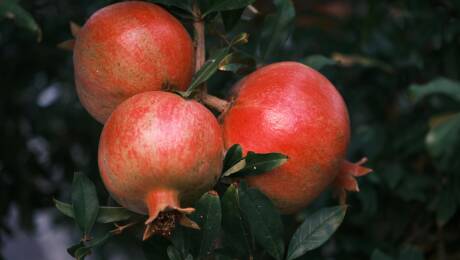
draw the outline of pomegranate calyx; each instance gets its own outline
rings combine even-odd
[[[335,180],[333,185],[336,187],[339,198],[341,204],[346,204],[346,191],[354,192],[358,192],[360,191],[358,183],[356,177],[364,176],[372,172],[373,170],[369,168],[362,166],[363,164],[367,162],[367,158],[365,157],[355,163],[352,163],[346,160],[343,161],[341,167],[340,171]]]

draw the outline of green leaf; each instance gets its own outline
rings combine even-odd
[[[265,20],[260,39],[259,44],[261,51],[262,56],[266,61],[270,57],[273,51],[287,40],[292,30],[294,20],[295,16],[295,9],[293,4],[291,0],[272,0],[276,8],[276,14],[272,15],[268,15]]]
[[[218,69],[218,67],[220,63],[225,57],[228,53],[230,49],[227,47],[217,51],[211,58],[207,60],[203,66],[200,69],[194,76],[191,83],[186,92],[182,93],[184,97],[189,97],[195,90],[198,86],[209,79]]]
[[[235,177],[240,177],[244,176],[255,175],[267,172],[278,167],[287,162],[288,158],[286,155],[279,153],[268,153],[264,154],[260,153],[256,153],[249,151],[244,159],[239,161],[238,163],[234,165],[224,172],[223,176],[226,177],[230,176]]]
[[[379,249],[375,249],[372,254],[371,256],[371,260],[393,260],[393,258],[385,254],[381,251]]]
[[[180,225],[179,225],[177,226],[176,226],[173,232],[171,239],[170,239],[173,245],[176,249],[180,251],[181,255],[184,256],[188,254],[190,250],[190,246],[189,233],[186,229],[186,228]]]
[[[218,237],[220,233],[222,217],[222,213],[220,201],[218,194],[214,191],[210,191],[202,196],[195,206],[196,210],[191,217],[200,227],[199,236],[200,243],[199,256],[205,257],[211,254],[213,250],[214,243]]]
[[[343,221],[348,206],[337,206],[335,207],[324,208],[307,217],[299,228],[295,232],[290,242],[287,256],[287,260],[291,260],[300,257],[309,251],[317,248],[326,242],[334,233]]]
[[[247,187],[246,183],[242,181],[238,189],[241,208],[244,217],[250,228],[251,232],[254,236],[257,243],[267,251],[267,253],[276,259],[283,259],[284,251],[283,230],[283,226],[280,215],[270,200],[263,193],[256,189]]]
[[[442,225],[444,225],[453,217],[457,210],[458,206],[455,196],[454,189],[451,185],[448,185],[448,187],[444,187],[441,191],[439,195],[439,198],[437,203],[436,214],[437,221]]]
[[[312,55],[310,56],[309,56],[303,60],[303,63],[318,71],[327,66],[335,65],[336,63],[335,61],[329,58],[322,55]]]
[[[239,197],[239,190],[237,189],[235,184],[231,184],[227,189],[222,199],[222,216],[223,214],[222,222],[226,240],[230,242],[230,246],[235,249],[242,258],[247,259],[251,253],[249,240],[248,239],[249,235],[245,228],[243,223],[243,219],[241,215]]]
[[[169,246],[167,249],[167,254],[170,260],[181,260],[183,259],[180,253],[177,249],[172,246]]]
[[[229,53],[220,63],[219,66],[219,70],[224,71],[229,71],[239,75],[246,74],[250,73],[256,69],[256,61],[251,57],[240,52]]]
[[[192,12],[192,1],[190,0],[149,0],[152,2],[164,5],[170,7],[176,7],[189,12]]]
[[[82,260],[85,259],[86,256],[90,255],[91,251],[92,250],[86,247],[80,247],[82,248],[78,248],[75,252],[75,253],[74,257],[78,260]]]
[[[222,19],[224,26],[226,32],[230,32],[237,24],[238,23],[245,8],[240,8],[242,9],[238,9],[226,11],[222,11],[221,14]]]
[[[97,218],[99,209],[99,203],[94,183],[82,173],[76,172],[74,176],[72,187],[72,201],[75,219],[76,222],[84,234],[88,234],[91,230]]]
[[[213,12],[224,11],[239,9],[244,8],[249,5],[254,3],[256,1],[254,0],[221,0],[217,1],[214,1],[213,5],[207,10],[204,12],[203,17]]]
[[[130,219],[131,217],[138,216],[137,214],[126,209],[122,207],[113,207],[101,206],[99,210],[96,222],[101,223],[110,223],[124,221]],[[74,213],[72,205],[55,199],[53,199],[56,207],[62,214],[69,217],[74,218]]]
[[[83,259],[88,255],[91,253],[91,249],[102,245],[111,237],[112,237],[112,233],[108,232],[104,236],[90,240],[83,244],[84,243],[82,243],[75,245],[68,249],[68,252],[77,259]],[[72,253],[73,250],[73,255]]]
[[[445,119],[438,123],[430,129],[427,135],[425,140],[426,146],[430,155],[434,160],[435,165],[441,169],[447,171],[460,168],[460,161],[456,159],[460,148],[460,113],[456,113],[458,114],[451,115]]]
[[[238,144],[233,144],[227,151],[224,160],[223,166],[223,170],[224,172],[232,166],[243,158],[242,155],[242,147]]]
[[[419,102],[425,98],[434,95],[442,95],[447,96],[459,102],[460,102],[460,82],[454,81],[444,78],[438,78],[425,84],[412,84],[409,88],[409,90],[414,99],[415,102]]]
[[[42,32],[40,28],[32,16],[24,9],[18,4],[16,0],[0,0],[0,21],[4,18],[8,18],[13,20],[19,27],[29,30],[37,35],[37,41],[40,42],[42,37]]]
[[[73,257],[75,257],[75,254],[78,249],[84,247],[84,243],[82,242],[80,242],[78,243],[74,245],[73,245],[67,249],[67,252]]]
[[[399,260],[423,260],[425,259],[422,252],[416,248],[414,247],[404,247],[406,248],[402,249],[399,255]]]

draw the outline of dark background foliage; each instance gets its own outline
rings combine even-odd
[[[361,192],[350,196],[350,208],[341,227],[326,245],[307,254],[304,259],[460,259],[460,219],[457,214],[460,203],[460,124],[459,120],[460,104],[460,5],[458,1],[372,1],[294,1],[297,17],[275,36],[282,40],[286,33],[293,32],[280,46],[257,45],[273,35],[272,27],[264,27],[264,17],[279,10],[271,1],[257,1],[255,6],[260,12],[251,19],[240,21],[232,33],[247,31],[250,35],[249,45],[241,47],[247,53],[256,55],[259,64],[290,59],[303,62],[318,69],[329,78],[344,96],[351,116],[353,136],[348,158],[355,161],[366,155],[375,173],[360,179]],[[35,0],[20,3],[34,17],[42,29],[42,41],[38,43],[34,34],[16,27],[12,20],[1,20],[0,26],[0,235],[3,258],[16,259],[32,256],[45,259],[60,259],[69,244],[58,247],[59,242],[72,240],[46,237],[47,232],[76,240],[75,226],[53,209],[52,198],[69,200],[73,171],[84,171],[96,183],[101,202],[108,199],[98,175],[96,150],[101,126],[86,113],[79,103],[74,89],[71,53],[56,48],[57,44],[70,38],[69,20],[81,24],[96,10],[114,1]],[[129,236],[117,238],[95,254],[93,259],[128,259],[128,255],[142,257],[141,243]],[[213,94],[222,95],[239,78],[228,72],[219,72],[208,84]],[[306,213],[317,208],[336,203],[326,193],[304,212],[294,217],[285,217],[285,226],[293,230]],[[212,25],[208,29],[208,42],[210,53],[224,43]],[[58,256],[52,252],[57,250],[64,252]],[[151,240],[148,251],[155,246]]]

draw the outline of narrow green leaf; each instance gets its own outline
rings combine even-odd
[[[240,75],[249,73],[255,70],[256,68],[256,60],[251,57],[240,52],[235,52],[229,54],[223,59],[219,65],[219,70],[224,71],[229,71]]]
[[[287,260],[291,260],[299,257],[303,255],[307,252],[320,246],[328,240],[341,224],[344,218],[348,206],[337,206],[335,207],[323,208],[305,219],[301,226],[297,229],[292,238],[289,245],[287,257]]]
[[[189,236],[189,232],[187,232],[187,228],[180,225],[179,225],[177,226],[176,226],[173,232],[171,239],[170,239],[174,247],[180,252],[182,256],[184,256],[188,254],[190,250],[190,243]]]
[[[265,173],[278,167],[287,162],[288,158],[286,155],[279,153],[268,153],[264,154],[260,153],[256,153],[249,151],[244,159],[240,161],[225,172],[224,172],[223,176],[226,177],[230,176],[235,177],[240,177],[244,176],[255,175]]]
[[[101,206],[99,210],[96,222],[101,223],[110,223],[123,221],[127,220],[132,217],[137,216],[137,214],[126,209],[122,207],[113,207]],[[55,199],[53,199],[56,207],[62,214],[69,217],[74,218],[74,213],[72,205]]]
[[[442,225],[445,225],[454,215],[457,211],[458,205],[455,196],[454,192],[454,188],[449,185],[448,186],[443,188],[438,196],[439,196],[439,199],[437,203],[436,214],[437,221]]]
[[[268,15],[265,20],[260,39],[259,44],[261,51],[262,56],[266,61],[269,56],[270,57],[273,51],[287,40],[292,30],[294,18],[295,18],[295,9],[293,4],[291,0],[272,0],[276,8],[276,14],[272,15]]]
[[[218,67],[218,66],[224,57],[228,54],[229,50],[229,47],[218,50],[209,60],[208,59],[205,63],[200,69],[194,76],[192,82],[188,88],[187,91],[183,93],[183,96],[186,97],[190,96],[195,90],[199,85],[206,81],[217,71]]]
[[[84,174],[76,172],[74,176],[72,187],[72,201],[75,219],[76,222],[82,231],[86,234],[90,232],[97,218],[99,209],[99,202],[97,197],[96,188],[93,182],[88,178]]]
[[[149,0],[152,2],[164,5],[170,7],[176,7],[189,12],[192,12],[192,4],[191,0]]]
[[[435,165],[442,170],[449,171],[460,168],[460,161],[455,159],[459,156],[457,151],[460,149],[460,113],[458,113],[448,117],[448,118],[437,124],[431,128],[426,136],[425,143],[429,153],[432,158]]]
[[[233,248],[237,251],[238,255],[245,259],[246,259],[251,255],[250,244],[248,239],[249,235],[244,226],[243,221],[241,214],[239,198],[239,192],[235,184],[231,184],[227,189],[222,199],[222,226],[225,233],[225,241],[229,241],[229,246]]]
[[[91,253],[91,249],[103,245],[111,236],[112,238],[112,233],[108,232],[104,236],[93,239],[83,244],[79,247],[76,245],[68,249],[68,252],[71,253],[70,250],[74,250],[74,254],[73,256],[77,259],[83,259],[88,255]]]
[[[372,254],[371,256],[371,260],[393,260],[393,258],[385,254],[381,251],[379,249],[375,249]]]
[[[227,170],[236,163],[242,159],[242,147],[238,144],[233,144],[227,151],[224,160],[223,166],[223,170],[224,172]]]
[[[183,259],[180,253],[175,247],[171,246],[170,245],[167,249],[167,253],[170,260],[181,260]]]
[[[75,254],[78,249],[84,247],[84,246],[83,242],[80,242],[76,244],[71,246],[72,247],[67,248],[67,252],[73,257],[75,257]]]
[[[73,208],[71,204],[65,203],[56,199],[53,199],[54,203],[55,203],[55,207],[64,215],[71,218],[74,218],[74,213]]]
[[[224,11],[233,10],[243,8],[255,2],[255,0],[222,0],[218,1],[214,1],[213,5],[207,10],[204,12],[203,17],[213,12]]]
[[[24,9],[18,4],[16,0],[0,0],[0,21],[4,18],[12,19],[19,27],[29,30],[37,35],[37,41],[41,41],[42,36],[42,32],[40,28],[32,16]]]
[[[250,228],[251,232],[254,236],[257,243],[267,251],[267,253],[276,259],[283,259],[284,254],[283,225],[281,221],[281,217],[272,203],[263,193],[256,189],[248,188],[244,181],[241,181],[239,188],[239,196],[241,209],[244,218]]]
[[[74,257],[77,259],[75,260],[81,260],[85,259],[86,256],[90,255],[91,251],[91,249],[86,247],[80,247],[82,248],[78,248],[75,252],[75,253]]]
[[[304,64],[309,66],[318,71],[327,66],[334,65],[337,63],[333,60],[329,58],[322,55],[311,55],[304,59],[303,62]]]
[[[430,96],[435,95],[442,95],[447,96],[460,103],[460,82],[454,81],[444,78],[438,78],[425,84],[420,85],[418,84],[412,84],[409,88],[409,90],[414,99],[415,102],[419,102],[423,99]]]
[[[201,230],[199,231],[200,245],[199,254],[201,257],[205,257],[209,255],[213,252],[214,241],[218,238],[220,232],[221,226],[222,214],[220,200],[218,195],[215,191],[210,191],[202,196],[195,206],[196,210],[192,215],[191,218],[199,225]]]

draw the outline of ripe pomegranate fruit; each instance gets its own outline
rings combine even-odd
[[[123,206],[135,212],[149,215],[146,225],[153,222],[159,216],[160,212],[169,212],[174,215],[180,213],[190,213],[194,210],[188,207],[205,192],[212,188],[221,173],[224,149],[221,129],[214,115],[198,102],[190,100],[186,100],[179,96],[171,93],[159,91],[151,91],[138,94],[121,103],[110,116],[103,129],[100,139],[98,155],[99,168],[103,182],[114,199]]]
[[[74,67],[77,92],[82,104],[94,118],[103,123],[118,104],[137,93],[174,87],[184,91],[190,83],[194,69],[193,46],[192,41],[188,33],[179,21],[162,8],[154,4],[136,1],[131,1],[113,4],[94,13],[77,34],[74,49]]]
[[[234,88],[234,100],[230,108],[223,115],[224,144],[227,148],[234,144],[240,144],[245,151],[252,151],[262,153],[279,152],[289,156],[288,162],[276,169],[261,175],[246,177],[249,185],[256,187],[266,194],[282,212],[287,214],[296,212],[304,207],[321,193],[329,185],[336,180],[336,184],[349,190],[358,190],[357,184],[353,176],[369,173],[369,169],[344,161],[345,154],[350,137],[350,130],[348,113],[344,102],[341,96],[330,82],[318,72],[302,64],[294,62],[280,62],[261,68],[241,80]]]

